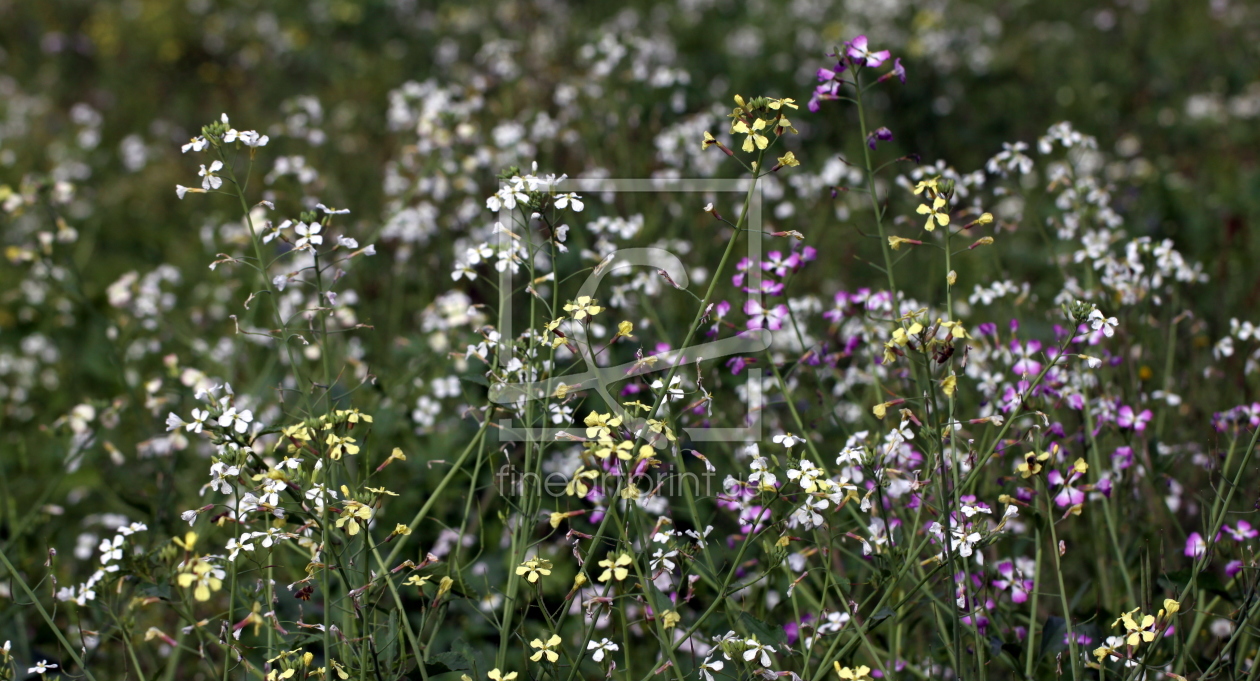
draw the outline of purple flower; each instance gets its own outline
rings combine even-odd
[[[1116,422],[1118,426],[1123,429],[1131,429],[1137,432],[1142,432],[1152,417],[1152,412],[1148,409],[1136,414],[1130,406],[1125,405],[1118,410]]]
[[[877,146],[878,141],[890,141],[893,139],[893,135],[889,129],[885,127],[881,127],[869,133],[867,137],[867,144],[871,150],[875,150]]]
[[[1246,520],[1239,520],[1236,525],[1232,528],[1227,525],[1224,526],[1225,531],[1236,541],[1242,541],[1260,536],[1260,532],[1255,529]]]
[[[1116,470],[1123,470],[1133,466],[1134,453],[1132,448],[1127,446],[1123,446],[1118,448],[1112,453],[1113,465]]]
[[[731,370],[732,374],[737,375],[742,372],[741,371],[756,360],[740,356],[736,356],[726,362],[726,366]]]
[[[877,82],[883,82],[892,78],[892,77],[898,77],[903,85],[906,81],[906,72],[903,66],[902,66],[900,58],[895,58],[893,69],[881,76]]]
[[[771,330],[778,330],[782,328],[783,322],[787,317],[789,313],[786,305],[780,304],[766,309],[757,300],[748,300],[744,306],[744,311],[749,317],[745,328],[752,329],[765,328]]]
[[[1243,566],[1243,562],[1240,560],[1234,560],[1228,562],[1225,567],[1225,572],[1228,578],[1232,578],[1242,570]]]
[[[1184,550],[1184,555],[1188,557],[1199,558],[1203,557],[1206,552],[1206,543],[1198,532],[1193,532],[1187,538]]]
[[[847,56],[857,64],[872,67],[878,67],[891,56],[888,50],[872,52],[868,49],[868,41],[865,35],[859,35],[851,41],[847,43]]]

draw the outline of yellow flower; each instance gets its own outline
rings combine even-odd
[[[913,190],[914,195],[920,195],[924,190],[931,190],[930,194],[936,192],[938,185],[938,178],[934,177],[917,183]]]
[[[743,120],[738,121],[731,127],[731,132],[747,135],[741,148],[745,152],[753,152],[754,148],[763,150],[767,148],[770,140],[765,136],[759,132],[765,129],[766,124],[763,119],[757,118],[751,127]]]
[[[367,487],[366,490],[375,494],[386,495],[396,497],[400,495],[382,487],[380,488]]]
[[[704,137],[702,141],[702,150],[707,150],[711,146],[715,145],[720,143],[711,135],[711,133],[705,130]]]
[[[525,575],[528,582],[532,583],[537,583],[542,576],[550,576],[552,565],[549,560],[541,559],[532,559],[524,562],[516,568],[515,573],[517,576]]]
[[[453,579],[449,576],[445,576],[440,579],[437,595],[439,597],[450,591],[454,583]]]
[[[550,663],[555,663],[559,657],[558,653],[551,649],[561,643],[561,637],[554,634],[545,642],[537,638],[530,642],[530,646],[539,650],[531,656],[529,660],[537,662],[545,656]]]
[[[587,427],[586,432],[586,438],[603,438],[611,436],[611,428],[619,427],[622,423],[621,416],[613,416],[609,413],[602,414],[592,411],[587,416],[584,421]]]
[[[951,374],[951,375],[942,380],[941,383],[942,392],[948,397],[952,397],[956,391],[957,385],[957,379],[955,375]]]
[[[857,681],[868,678],[870,671],[869,667],[862,665],[855,668],[843,667],[842,668],[838,661],[833,663],[835,670],[839,677],[848,681]]]
[[[893,250],[899,250],[902,245],[907,243],[914,244],[922,243],[919,241],[897,236],[889,236],[888,239],[889,247]]]
[[[332,433],[329,433],[326,439],[326,444],[330,446],[329,455],[333,460],[340,460],[344,454],[356,455],[361,449],[355,444],[356,440],[352,437],[339,437]]]
[[[1042,468],[1042,463],[1051,457],[1051,452],[1043,452],[1039,454],[1030,452],[1025,455],[1025,461],[1018,465],[1016,469],[1021,475],[1022,478],[1026,479],[1041,472]],[[1057,445],[1053,445],[1052,451],[1057,449]]]
[[[1073,465],[1073,470],[1078,473],[1083,474],[1087,472],[1089,467],[1087,462],[1082,458],[1078,458]]]
[[[779,110],[781,106],[786,106],[794,109],[798,109],[794,99],[790,98],[784,98],[782,99],[770,99],[768,105],[770,109]]]
[[[944,198],[938,196],[933,199],[931,206],[924,204],[920,204],[916,210],[917,213],[928,216],[924,228],[929,232],[935,229],[936,223],[943,227],[949,225],[950,219],[947,211],[941,211],[946,207],[947,203]]]
[[[412,586],[421,587],[430,580],[430,576],[422,576],[413,574],[404,582],[403,586]]]
[[[801,165],[792,151],[788,151],[785,155],[778,158],[778,165],[782,167],[795,167]]]
[[[504,674],[496,667],[489,672],[487,676],[493,681],[512,681],[517,678],[518,673],[514,671]]]
[[[372,512],[371,508],[361,503],[347,500],[346,507],[341,513],[335,524],[338,528],[345,527],[348,534],[351,536],[357,535],[360,529],[359,519],[365,521],[370,520],[372,516]]]
[[[681,616],[675,610],[664,610],[661,616],[663,628],[667,630],[675,627],[681,619]]]
[[[395,535],[408,536],[413,532],[409,526],[399,523],[397,523],[393,533]]]
[[[627,566],[632,564],[632,559],[629,554],[624,552],[614,557],[614,553],[609,553],[607,559],[598,562],[598,566],[605,569],[597,579],[601,582],[606,582],[613,578],[617,581],[622,581],[628,576],[629,572]]]
[[[274,669],[267,674],[266,681],[275,681],[292,678],[296,670],[291,668],[282,672]]]
[[[219,591],[222,587],[223,570],[217,568],[213,565],[200,559],[196,559],[186,566],[184,571],[178,575],[177,582],[181,588],[194,588],[194,599],[203,602],[209,600],[211,593]]]
[[[582,465],[575,472],[573,477],[566,486],[565,491],[568,496],[586,497],[590,490],[590,486],[584,481],[597,478],[599,474],[597,470],[587,470]],[[558,519],[553,526],[554,527],[558,526]]]
[[[626,337],[630,336],[633,330],[633,324],[627,320],[619,322],[616,337]]]
[[[567,303],[564,307],[565,311],[571,313],[572,318],[579,321],[589,316],[594,316],[601,312],[604,308],[596,304],[596,300],[589,296],[581,296],[574,302]]]

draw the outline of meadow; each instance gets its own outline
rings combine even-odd
[[[889,679],[1187,681],[1260,678],[1260,478],[1255,450],[1260,434],[1260,268],[1260,6],[1242,1],[685,0],[678,2],[295,0],[0,0],[0,679],[262,680]]]

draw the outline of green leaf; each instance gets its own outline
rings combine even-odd
[[[758,640],[764,643],[770,643],[778,645],[782,645],[786,644],[786,637],[781,627],[772,627],[765,622],[754,617],[745,611],[741,611],[740,616],[740,620],[746,629],[756,636]]]

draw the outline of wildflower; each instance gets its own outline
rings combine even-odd
[[[1186,557],[1200,558],[1204,556],[1206,552],[1206,543],[1200,533],[1196,532],[1192,532],[1186,539],[1185,547],[1183,552]]]
[[[1030,452],[1025,455],[1024,462],[1018,465],[1016,469],[1021,475],[1022,478],[1026,479],[1041,472],[1042,468],[1042,463],[1051,457],[1051,452],[1043,452],[1039,454]],[[1053,449],[1058,449],[1056,444]]]
[[[760,643],[755,636],[745,641],[746,648],[743,653],[743,659],[749,663],[760,657],[759,663],[763,667],[769,667],[772,661],[768,654],[776,652],[774,647],[770,645]]]
[[[934,230],[936,226],[933,221],[943,227],[947,226],[950,221],[948,212],[941,210],[947,206],[946,200],[940,196],[936,196],[933,200],[931,205],[924,204],[920,204],[916,210],[917,213],[928,216],[926,220],[924,229],[929,232]]]
[[[759,131],[765,130],[766,124],[763,119],[757,118],[754,122],[751,127],[743,120],[739,120],[735,122],[731,129],[731,133],[746,134],[745,140],[741,147],[744,152],[748,153],[752,152],[756,149],[765,150],[769,143],[769,139]]]
[[[539,650],[531,656],[530,660],[536,662],[545,656],[548,662],[553,663],[557,662],[559,658],[559,654],[552,649],[560,643],[562,639],[559,635],[554,634],[545,642],[537,638],[530,642],[530,646]]]
[[[571,207],[574,212],[582,212],[584,208],[584,204],[576,193],[569,193],[556,195],[554,205],[559,209],[563,209]]]
[[[838,661],[833,663],[836,672],[840,678],[849,681],[860,681],[869,677],[870,670],[868,666],[862,665],[855,668],[843,667],[842,668]]]
[[[1105,317],[1101,311],[1094,309],[1089,314],[1088,321],[1094,331],[1100,331],[1107,337],[1111,337],[1115,334],[1115,329],[1118,325],[1118,321],[1116,317]]]
[[[248,409],[238,412],[235,407],[231,407],[226,411],[220,415],[217,421],[221,427],[234,429],[238,433],[245,433],[253,419],[252,412]]]
[[[191,150],[195,152],[200,152],[209,146],[209,143],[204,136],[199,135],[193,138],[187,143],[181,146],[181,153],[186,153]]]
[[[537,583],[542,576],[549,576],[551,573],[552,564],[548,561],[544,559],[530,559],[519,565],[516,569],[515,574],[519,576],[524,575],[529,583]]]
[[[590,490],[590,486],[584,481],[595,479],[598,475],[598,470],[587,470],[583,466],[579,466],[572,478],[566,486],[565,491],[568,496],[586,497]],[[558,526],[558,520],[554,523],[553,527]]]
[[[194,597],[197,601],[204,602],[209,600],[212,592],[218,592],[222,587],[222,582],[225,572],[202,559],[197,559],[186,565],[184,571],[178,575],[177,580],[179,586],[186,589],[192,587],[194,591]]]
[[[354,536],[358,534],[360,527],[359,520],[367,521],[371,519],[372,515],[372,509],[364,504],[358,502],[347,500],[346,507],[342,512],[335,524],[338,528],[345,527],[347,532],[350,536]]]
[[[611,429],[621,425],[622,421],[621,416],[613,416],[609,413],[601,414],[591,411],[585,419],[584,422],[587,427],[586,432],[586,438],[605,438],[611,436]]]
[[[411,575],[403,584],[403,586],[415,586],[419,588],[428,583],[431,578],[430,576]]]
[[[571,313],[573,319],[580,321],[589,316],[595,316],[605,308],[597,305],[597,301],[589,296],[581,296],[574,302],[567,303],[564,307],[565,311]]]
[[[493,681],[512,681],[517,678],[518,673],[514,671],[504,674],[497,667],[488,672],[487,677]]]
[[[300,237],[295,244],[295,248],[299,250],[307,249],[314,245],[321,245],[323,242],[323,236],[318,233],[322,230],[322,225],[317,222],[307,223],[299,222],[295,228],[296,233],[300,235]]]
[[[28,674],[38,674],[42,675],[53,669],[58,668],[57,664],[50,663],[45,660],[38,661],[35,666],[28,669]]]
[[[344,454],[356,455],[360,450],[356,443],[355,438],[347,436],[340,437],[330,432],[326,439],[326,444],[330,446],[329,453],[329,457],[334,460],[340,460]]]
[[[627,320],[623,320],[618,325],[618,329],[615,337],[629,337],[633,330],[633,324]]]
[[[878,78],[877,82],[884,82],[894,77],[898,78],[903,85],[906,81],[906,71],[901,62],[900,58],[896,58],[892,69]]]
[[[662,612],[661,616],[663,628],[667,630],[675,627],[681,621],[681,617],[675,610],[666,610]]]
[[[889,246],[892,250],[899,250],[903,244],[920,245],[924,242],[918,240],[895,236],[890,236],[887,238]]]
[[[801,164],[792,151],[788,151],[785,155],[778,158],[777,161],[777,165],[772,168],[772,172],[784,167],[796,167]]]
[[[203,191],[218,190],[222,185],[222,179],[218,176],[214,174],[224,167],[221,161],[215,160],[208,169],[203,165],[200,166],[199,176],[202,177],[202,187]]]
[[[600,642],[592,641],[588,641],[587,650],[594,651],[592,655],[592,659],[600,663],[608,652],[615,652],[619,650],[619,646],[607,638],[603,638]]]
[[[699,668],[700,673],[705,681],[714,681],[713,672],[721,672],[724,667],[724,662],[720,660],[712,661],[710,657],[706,657]]]
[[[885,127],[881,127],[867,134],[867,145],[871,150],[875,150],[879,141],[890,141],[893,139],[893,135],[889,129]]]
[[[870,67],[877,67],[890,57],[890,51],[886,50],[875,52],[871,52],[868,48],[868,41],[866,35],[859,35],[847,44],[846,54],[858,64]]]
[[[630,574],[627,566],[631,565],[633,561],[631,557],[628,553],[622,552],[614,558],[614,553],[609,553],[607,559],[598,562],[598,566],[605,569],[597,579],[601,582],[607,582],[611,579],[618,581],[624,580]]]

